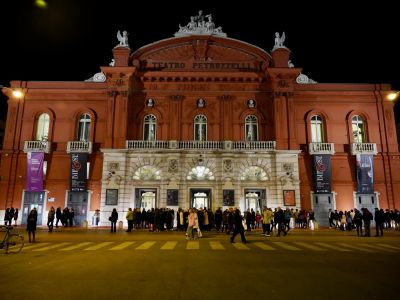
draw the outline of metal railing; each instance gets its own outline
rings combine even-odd
[[[167,149],[169,148],[169,144],[168,141],[161,141],[155,140],[157,141],[136,140],[128,140],[127,139],[126,144],[127,149]]]
[[[276,142],[274,141],[241,141],[239,142],[233,142],[232,149],[237,150],[264,150],[271,151],[276,150]]]

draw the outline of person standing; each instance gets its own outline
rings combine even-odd
[[[282,231],[285,237],[287,234],[286,230],[285,226],[286,227],[284,223],[284,213],[281,207],[277,207],[277,210],[275,215],[275,219],[278,226],[278,231],[277,235],[279,238],[281,231]]]
[[[266,207],[264,207],[263,214],[263,234],[268,237],[270,236],[271,232],[271,221],[273,220],[274,216],[272,210]]]
[[[357,236],[362,236],[362,217],[363,217],[360,211],[356,209],[355,208],[355,212],[354,216],[353,221],[356,227],[357,232]]]
[[[14,225],[17,226],[17,221],[19,213],[19,212],[18,208],[16,208],[14,214],[13,219],[14,217]]]
[[[71,206],[71,208],[69,212],[69,226],[72,227],[74,222],[74,210]]]
[[[370,237],[370,223],[373,218],[372,213],[366,208],[364,208],[362,209],[363,213],[363,217],[365,233],[364,237]]]
[[[379,210],[378,208],[375,208],[375,215],[376,233],[375,237],[383,236],[383,228],[385,217],[383,209]]]
[[[193,230],[196,222],[195,219],[195,214],[193,208],[190,208],[189,210],[188,219],[187,236],[186,238],[187,240],[194,239],[194,235]]]
[[[11,216],[10,215],[10,208],[6,208],[5,214],[4,217],[4,225],[5,225],[7,226],[9,221],[10,221]]]
[[[53,206],[52,205],[48,213],[48,219],[47,224],[49,232],[52,232],[53,228],[53,225],[55,217],[55,210]]]
[[[27,228],[29,239],[29,243],[33,242],[34,244],[35,242],[35,234],[37,222],[37,212],[36,208],[33,208],[30,212],[27,218]],[[32,239],[31,237],[32,234]]]
[[[131,232],[133,228],[133,213],[132,208],[128,208],[127,215],[126,213],[126,217],[128,224],[128,230],[127,228],[126,232]]]
[[[118,218],[118,214],[116,210],[116,208],[114,208],[109,219],[111,223],[111,233],[116,233],[116,225]]]
[[[234,224],[235,226],[233,234],[230,238],[230,242],[234,244],[234,240],[237,234],[240,233],[242,243],[247,243],[247,241],[244,234],[243,219],[243,218],[240,213],[240,209],[236,209],[234,213]]]
[[[56,210],[56,228],[58,228],[58,222],[61,221],[61,225],[63,223],[62,220],[62,214],[61,207],[58,207]]]

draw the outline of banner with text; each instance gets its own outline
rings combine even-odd
[[[374,194],[374,185],[373,162],[373,155],[358,154],[360,155],[356,155],[357,188],[357,192],[361,194]]]
[[[71,153],[71,181],[70,188],[71,186],[71,191],[84,191],[86,190],[87,168],[87,164],[88,154],[86,153]]]
[[[314,155],[313,169],[314,181],[314,185],[315,193],[331,193],[331,154],[322,154],[320,155]]]
[[[43,170],[44,156],[44,152],[28,152],[27,155],[27,168],[26,187],[26,191],[43,191]]]

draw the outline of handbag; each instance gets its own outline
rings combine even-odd
[[[107,219],[110,221],[112,221],[112,217],[111,216]]]

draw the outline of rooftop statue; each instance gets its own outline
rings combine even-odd
[[[194,35],[214,35],[224,37],[228,36],[222,31],[222,27],[216,27],[214,22],[212,20],[212,14],[204,15],[201,9],[197,16],[190,16],[190,22],[185,26],[179,25],[179,31],[175,33],[175,37],[180,37]],[[205,21],[205,18],[208,18],[208,21]]]
[[[283,44],[285,40],[286,36],[285,38],[285,32],[283,32],[281,38],[279,32],[276,32],[275,35],[275,44],[273,50],[280,48],[286,48]]]
[[[117,33],[117,38],[119,42],[119,44],[115,47],[128,47],[129,49],[128,38],[128,33],[127,31],[123,31],[122,36],[119,30]]]

